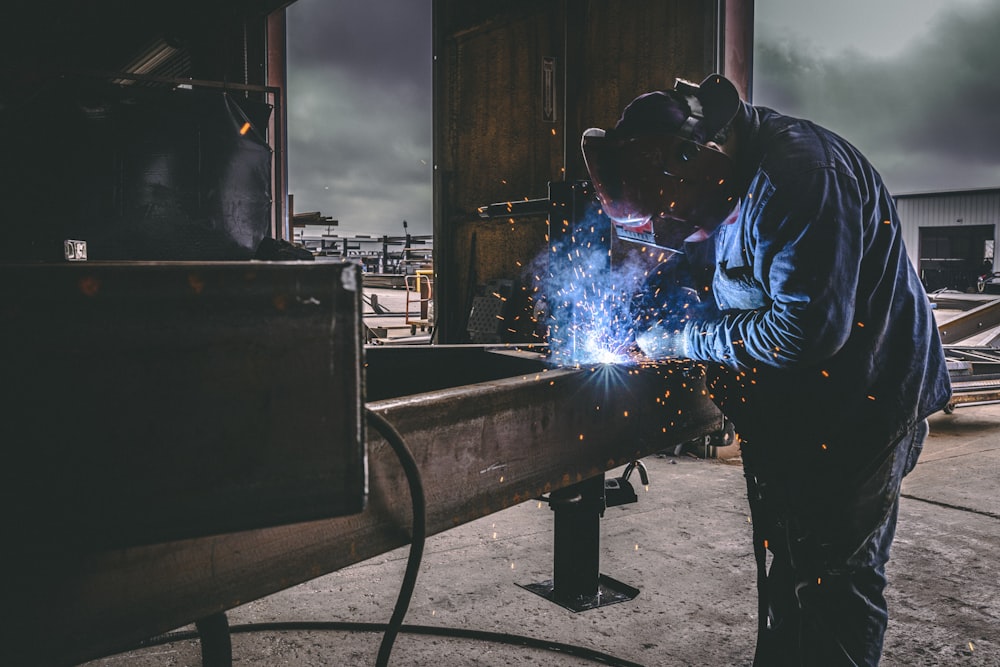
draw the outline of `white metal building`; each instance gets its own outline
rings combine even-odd
[[[901,222],[909,258],[917,269],[928,291],[946,288],[964,291],[975,286],[977,276],[994,271],[994,243],[1000,232],[1000,188],[907,194],[894,197]]]

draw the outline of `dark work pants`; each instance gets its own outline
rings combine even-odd
[[[768,489],[772,496],[765,504],[755,504],[751,495],[755,540],[766,540],[771,557],[763,596],[768,608],[768,626],[760,632],[754,667],[873,667],[879,664],[888,616],[887,605],[883,594],[886,584],[885,569],[896,527],[901,480],[915,465],[927,433],[927,424],[924,420],[905,435],[856,499],[855,509],[869,510],[874,518],[846,534],[838,534],[839,544],[826,544],[817,548],[816,535],[824,532],[815,522],[823,520],[802,513],[782,490]],[[748,490],[752,495],[760,490],[748,473]]]

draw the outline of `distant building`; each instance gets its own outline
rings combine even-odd
[[[1000,230],[1000,188],[906,194],[894,196],[902,227],[904,240],[911,261],[917,269],[926,289],[930,292],[945,288],[963,291],[975,290],[978,276],[995,271],[994,244]]]

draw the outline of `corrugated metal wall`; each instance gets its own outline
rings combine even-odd
[[[954,192],[933,193],[897,196],[895,200],[902,226],[904,239],[911,262],[919,269],[920,228],[937,227],[992,225],[994,229],[994,239],[1000,238],[1000,189],[989,189]]]

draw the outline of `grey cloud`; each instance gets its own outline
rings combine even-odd
[[[968,159],[995,162],[1000,156],[1000,134],[996,122],[1000,105],[1000,80],[997,76],[996,66],[1000,61],[1000,4],[992,2],[975,11],[968,9],[954,9],[942,15],[929,38],[915,45],[907,62],[910,81],[918,92],[911,99],[918,122],[913,123],[909,132],[904,135],[907,139],[927,142],[943,151],[961,151]]]
[[[754,101],[793,115],[808,117],[844,135],[868,154],[894,190],[905,191],[996,186],[1000,162],[1000,136],[995,121],[1000,100],[1000,82],[992,68],[1000,59],[1000,5],[990,2],[976,7],[962,5],[942,10],[929,30],[892,58],[875,58],[848,51],[832,54],[818,50],[805,40],[779,36],[762,29],[756,50]]]
[[[382,79],[358,77],[356,73],[315,64],[289,71],[289,183],[298,211],[318,210],[341,221],[340,234],[401,234],[403,218],[409,221],[411,233],[427,234],[431,233],[432,185],[431,109],[430,92],[413,81],[400,81],[388,86]]]
[[[315,1],[305,26],[289,26],[289,35],[302,51],[298,61],[289,57],[289,184],[298,211],[318,210],[341,221],[340,234],[401,234],[403,218],[408,221],[411,233],[431,233],[432,173],[429,3],[381,0],[367,3],[366,11],[394,9],[390,28],[373,40],[370,33],[356,28],[365,20],[355,13],[342,26],[334,15],[316,12]],[[421,32],[412,11],[427,4],[427,29]],[[361,12],[355,2],[337,12]],[[398,27],[406,27],[406,34],[395,34]],[[330,4],[331,11],[342,6]]]
[[[347,70],[359,78],[377,77],[381,82],[402,81],[420,81],[430,90],[431,70],[429,39],[431,28],[431,0],[400,0],[393,2],[381,0],[297,0],[287,9],[288,57],[290,66],[319,61],[330,67]]]

